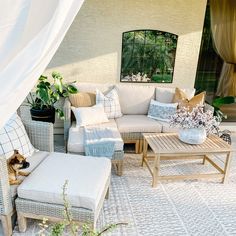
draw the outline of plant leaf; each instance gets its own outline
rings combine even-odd
[[[58,118],[63,119],[64,119],[64,114],[62,110],[58,108],[56,108],[56,113],[58,117]]]
[[[42,81],[47,80],[47,76],[41,75],[39,79],[38,80]]]
[[[60,95],[57,93],[55,92],[51,95],[54,97],[55,101],[58,101],[60,99]]]
[[[67,85],[67,89],[69,93],[74,94],[75,94],[79,91],[78,90],[75,86],[71,85]]]
[[[69,95],[70,94],[66,91],[63,91],[62,97],[63,96],[64,97],[68,97]]]
[[[54,78],[58,77],[56,78],[62,78],[62,77],[60,73],[56,71],[53,71],[52,73],[52,77]]]
[[[214,107],[219,108],[221,105],[226,104],[230,104],[235,102],[234,99],[236,99],[232,96],[226,96],[228,97],[218,98],[214,99],[213,103],[212,104]]]
[[[54,85],[56,90],[60,93],[62,93],[63,90],[62,77],[55,77],[54,80]]]
[[[43,102],[45,104],[49,104],[50,106],[50,95],[47,89],[43,88],[41,88],[41,89],[36,91],[38,95]]]

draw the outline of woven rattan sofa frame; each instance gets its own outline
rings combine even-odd
[[[12,235],[12,216],[15,212],[15,199],[12,198],[11,193],[8,177],[8,173],[7,164],[6,158],[4,156],[0,156],[0,209],[1,219],[3,227],[3,231],[5,236]],[[54,148],[53,129],[53,125],[50,123],[42,122],[38,122],[27,120],[22,119],[27,132],[33,146],[41,151],[53,152]]]
[[[27,218],[34,219],[38,219],[42,220],[46,218],[50,221],[55,222],[59,222],[63,221],[65,217],[64,214],[64,206],[62,205],[47,203],[33,201],[20,198],[16,198],[16,206],[18,222],[20,232],[25,232],[27,227]],[[70,211],[72,218],[75,223],[80,224],[85,223],[89,225],[94,229],[96,228],[96,222],[99,216],[100,211],[103,205],[104,199],[108,198],[109,194],[110,176],[107,181],[97,208],[93,212],[92,210],[80,207],[70,207]]]

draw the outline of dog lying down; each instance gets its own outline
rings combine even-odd
[[[24,180],[18,179],[19,174],[20,175],[23,176],[27,176],[31,173],[27,172],[23,172],[19,170],[24,169],[25,169],[29,167],[30,165],[30,163],[26,161],[26,158],[19,153],[18,150],[14,150],[14,154],[9,158],[7,162],[8,170],[9,181],[10,185],[19,185]]]

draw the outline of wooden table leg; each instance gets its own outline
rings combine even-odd
[[[135,154],[138,154],[139,152],[139,150],[140,140],[136,140],[135,145]]]
[[[206,160],[206,155],[204,155],[202,164],[204,165]]]
[[[152,187],[155,187],[153,188],[157,187],[158,182],[158,178],[160,175],[160,154],[155,154],[154,164],[153,173],[153,180]]]
[[[222,180],[222,183],[225,183],[228,179],[230,167],[232,158],[232,153],[230,152],[226,154],[228,155],[227,156],[225,161],[224,172],[224,176]]]
[[[141,154],[143,151],[143,140],[141,138],[140,140],[139,143],[140,141],[139,146],[139,153]]]
[[[141,166],[144,166],[144,159],[148,158],[147,157],[147,153],[148,145],[146,140],[144,137],[143,144],[143,150],[142,161]]]

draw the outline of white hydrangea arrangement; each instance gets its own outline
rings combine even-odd
[[[204,111],[204,106],[200,105],[198,106],[197,106],[191,110],[185,107],[179,108],[181,109],[177,109],[177,112],[171,117],[170,122],[170,126],[175,127],[184,128],[182,129],[197,128],[205,128],[207,134],[210,134],[214,132],[214,130],[218,128],[221,121],[221,118],[213,115],[213,112],[210,110]]]
[[[133,82],[150,82],[151,80],[147,75],[139,72],[138,74],[133,74],[133,73],[130,75],[125,76],[122,80],[122,81]]]

